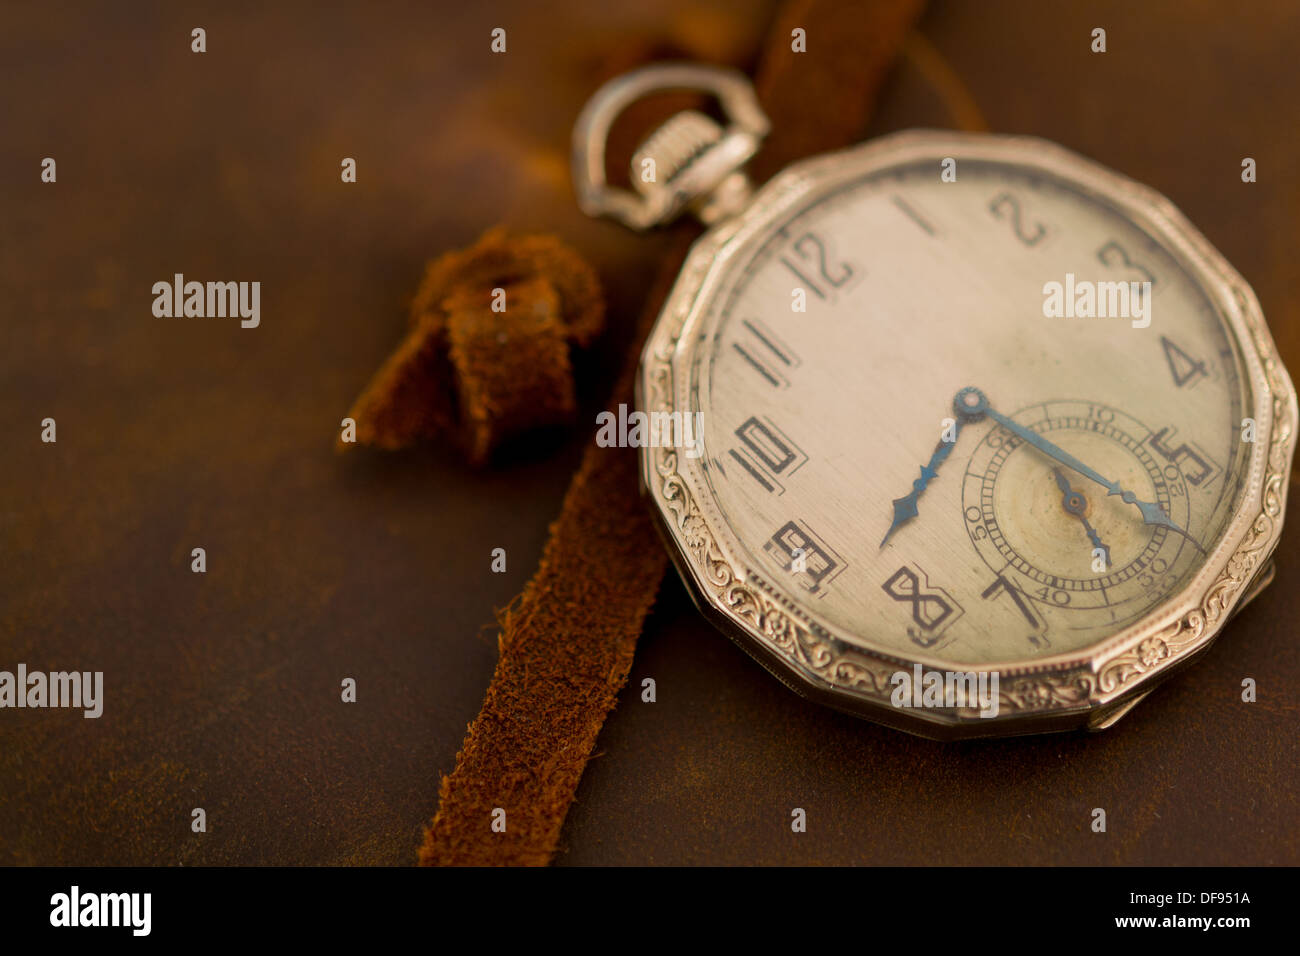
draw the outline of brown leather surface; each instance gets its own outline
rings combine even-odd
[[[567,172],[568,130],[585,96],[612,72],[665,53],[750,67],[771,13],[767,4],[610,3],[545,5],[228,8],[6,8],[0,33],[5,137],[0,156],[0,550],[0,667],[105,670],[105,715],[96,722],[71,712],[0,711],[0,863],[412,863],[424,821],[493,671],[492,615],[530,576],[586,438],[526,447],[485,473],[439,451],[334,456],[338,417],[403,332],[403,306],[430,255],[470,243],[490,224],[558,233],[597,265],[609,299],[610,334],[576,362],[583,421],[603,405],[664,241],[585,220],[573,207]],[[621,703],[607,722],[565,827],[560,862],[1297,863],[1296,619],[1300,538],[1292,527],[1280,545],[1278,581],[1240,616],[1211,651],[1105,734],[950,745],[914,739],[801,702],[699,618],[676,580],[661,589]],[[993,130],[1045,135],[1154,186],[1172,198],[1253,284],[1288,364],[1300,368],[1300,278],[1293,249],[1300,212],[1300,134],[1293,120],[1300,15],[1285,5],[1135,4],[939,3],[919,27],[969,89]],[[179,271],[196,280],[261,280],[262,326],[251,331],[223,319],[154,319],[149,286]],[[891,82],[871,132],[951,122],[943,99],[919,68],[904,64]],[[509,54],[488,54],[489,30],[508,28]],[[1087,52],[1092,27],[1107,28],[1110,53]],[[658,702],[644,705],[636,692],[645,675],[657,679]],[[58,185],[39,183],[41,157],[58,159]],[[358,184],[339,183],[341,157],[358,158]],[[1088,812],[1107,807],[1111,832],[1092,834]],[[1260,702],[1238,702],[1243,676],[1259,680]],[[1258,159],[1260,182],[1240,183],[1240,158]],[[209,53],[189,53],[189,30],[206,27]],[[38,441],[43,417],[58,419],[58,445]],[[808,809],[808,833],[790,833],[789,809]],[[358,703],[339,703],[340,680],[357,678]],[[190,833],[190,809],[207,809],[209,833]],[[194,546],[207,548],[208,573],[188,571]],[[490,573],[490,550],[508,551],[508,572]]]

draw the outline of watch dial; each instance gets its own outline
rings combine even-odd
[[[985,665],[1078,651],[1149,615],[1187,583],[1222,536],[1243,490],[1252,438],[1246,378],[1233,333],[1198,283],[1155,238],[1104,200],[1036,168],[962,159],[956,181],[944,182],[938,160],[893,168],[817,195],[731,264],[702,321],[703,348],[691,373],[692,404],[702,415],[706,481],[757,574],[795,586],[808,611],[848,639],[952,662]]]

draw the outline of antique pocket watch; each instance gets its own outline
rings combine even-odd
[[[786,684],[809,698],[915,733],[942,738],[1108,727],[1164,677],[1206,648],[1234,613],[1272,578],[1271,556],[1281,531],[1297,414],[1296,395],[1249,285],[1165,197],[1058,146],[1029,137],[930,131],[901,132],[789,166],[751,196],[742,170],[768,128],[748,81],[732,70],[665,64],[620,77],[593,96],[575,128],[574,176],[583,210],[645,229],[690,209],[712,227],[693,246],[643,350],[637,408],[679,440],[641,448],[643,487],[680,574],[701,610]],[[696,112],[678,113],[646,140],[631,164],[636,193],[605,183],[604,137],[617,114],[634,99],[671,88],[704,91],[718,98],[727,126]]]

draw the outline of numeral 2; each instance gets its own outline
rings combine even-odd
[[[1040,222],[1035,222],[1033,233],[1026,231],[1023,221],[1021,207],[1018,198],[1009,193],[1003,193],[994,198],[989,207],[991,213],[998,219],[1009,218],[1014,233],[1021,243],[1028,247],[1032,247],[1038,244],[1047,234],[1047,228]]]
[[[828,265],[828,253],[824,241],[815,234],[810,232],[802,235],[792,243],[792,250],[800,260],[800,265],[796,265],[789,257],[783,256],[780,260],[800,281],[807,289],[821,299],[826,299],[826,288],[834,289],[843,286],[854,274],[854,268],[847,262],[839,262],[833,275]],[[824,286],[810,278],[800,267],[814,263]]]

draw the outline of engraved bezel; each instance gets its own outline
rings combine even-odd
[[[1204,651],[1267,571],[1281,531],[1297,420],[1297,399],[1252,289],[1168,199],[1155,191],[1050,142],[1029,137],[919,130],[898,133],[795,164],[772,179],[739,215],[714,227],[694,244],[644,348],[637,384],[637,405],[643,412],[691,411],[689,371],[704,343],[695,331],[725,275],[744,264],[773,226],[829,189],[897,165],[945,158],[1011,164],[1043,172],[1107,203],[1161,242],[1202,288],[1233,333],[1243,359],[1257,435],[1245,471],[1245,482],[1233,519],[1190,582],[1150,614],[1107,639],[1074,653],[991,666],[960,663],[883,648],[866,633],[848,639],[818,616],[796,588],[753,566],[715,501],[703,473],[706,458],[691,459],[670,446],[641,448],[642,485],[680,573],[700,609],[778,678],[805,697],[914,733],[940,738],[1018,734],[1110,725],[1160,680]],[[983,719],[971,708],[899,709],[890,704],[892,674],[916,666],[940,670],[998,670],[1000,688],[999,715]]]

